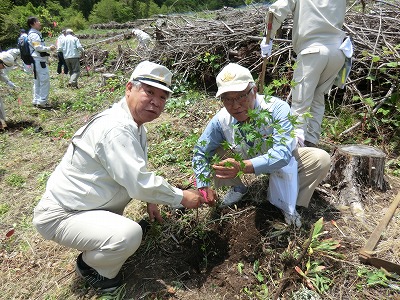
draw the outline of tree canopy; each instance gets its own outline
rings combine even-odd
[[[179,13],[195,11],[220,9],[225,6],[236,7],[255,2],[265,2],[260,0],[256,1],[234,0],[136,0],[12,0],[0,0],[0,20],[3,25],[0,29],[0,46],[4,49],[15,47],[20,28],[28,29],[26,23],[28,16],[35,16],[39,18],[43,26],[42,31],[45,37],[60,33],[61,28],[70,27],[76,30],[84,29],[91,24],[100,23],[106,23],[111,21],[120,22],[125,22],[147,17],[157,14]]]

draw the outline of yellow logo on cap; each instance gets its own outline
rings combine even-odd
[[[167,76],[168,73],[166,72],[160,71],[162,70],[157,70],[157,73],[153,74],[152,74],[154,78],[164,81]]]
[[[232,81],[235,77],[235,74],[229,73],[231,72],[227,72],[223,74],[221,78],[221,81],[226,82]]]

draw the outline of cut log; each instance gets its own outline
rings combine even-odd
[[[365,191],[369,188],[375,189],[381,191],[386,191],[388,185],[384,178],[385,156],[384,152],[377,148],[364,145],[345,145],[337,148],[332,155],[332,162],[330,171],[327,177],[324,181],[328,183],[338,191],[338,195],[339,203],[350,207],[354,215],[362,219],[364,216],[363,202]]]

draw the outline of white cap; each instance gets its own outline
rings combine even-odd
[[[218,89],[216,96],[217,97],[224,93],[233,91],[231,92],[241,91],[245,90],[250,82],[255,82],[249,70],[246,68],[234,63],[230,63],[223,68],[217,76],[216,80]]]
[[[69,28],[65,30],[66,34],[71,33],[73,33],[73,30]]]
[[[161,65],[148,61],[144,61],[139,63],[133,72],[129,80],[130,81],[135,80],[158,88],[169,92],[173,92],[170,88],[172,79],[172,73],[165,67]]]
[[[0,53],[0,59],[4,64],[5,67],[10,67],[14,65],[14,57],[10,54],[4,51]]]

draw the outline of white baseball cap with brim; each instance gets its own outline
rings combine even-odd
[[[138,81],[158,88],[172,93],[171,86],[172,77],[172,73],[165,67],[161,65],[148,61],[144,61],[139,63],[133,72],[129,80],[130,81]]]
[[[250,82],[255,82],[249,70],[244,67],[234,63],[230,63],[226,66],[225,66],[217,76],[216,80],[218,88],[216,95],[217,98],[222,94],[228,92],[234,92],[241,91],[245,90]]]
[[[3,63],[5,67],[10,67],[14,65],[14,57],[10,54],[5,51],[0,53],[0,63]]]

